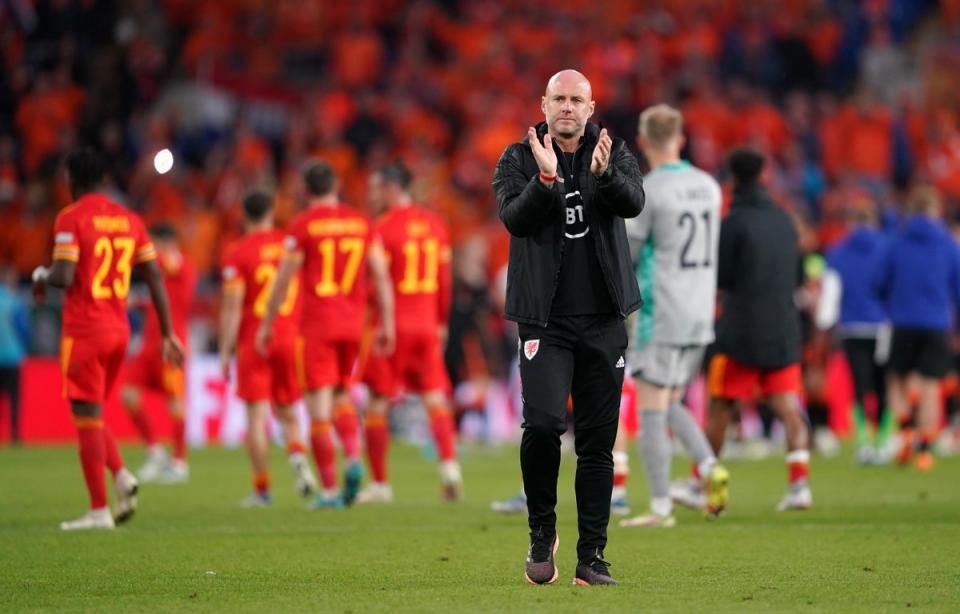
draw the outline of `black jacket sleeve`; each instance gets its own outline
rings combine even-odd
[[[729,289],[734,285],[737,268],[737,223],[736,214],[730,214],[721,223],[718,252],[718,274],[717,285],[718,289]]]
[[[496,195],[499,216],[503,224],[512,235],[522,237],[533,235],[550,219],[551,212],[555,212],[558,201],[558,194],[554,189],[546,187],[535,174],[531,179],[525,176],[522,166],[522,144],[513,144],[506,149],[497,164],[493,181],[493,187]]]
[[[642,176],[637,161],[622,140],[618,139],[614,144],[614,150],[606,173],[597,179],[598,191],[598,202],[616,216],[624,218],[632,218],[639,215],[645,205],[645,193],[643,187]]]

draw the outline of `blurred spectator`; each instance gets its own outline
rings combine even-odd
[[[20,441],[19,421],[19,405],[20,367],[28,348],[30,322],[28,313],[24,303],[18,294],[16,270],[5,264],[0,270],[0,392],[8,398],[11,429],[11,440],[16,446]]]

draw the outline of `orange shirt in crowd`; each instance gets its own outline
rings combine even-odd
[[[887,179],[891,176],[893,158],[892,149],[892,119],[888,111],[877,109],[864,113],[849,108],[844,111],[843,138],[846,142],[845,155],[848,170],[860,175],[881,179]]]

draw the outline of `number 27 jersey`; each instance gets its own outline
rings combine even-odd
[[[53,259],[76,263],[75,277],[66,294],[63,310],[63,331],[65,336],[94,334],[100,331],[128,330],[127,305],[133,266],[156,258],[156,252],[139,217],[102,194],[87,194],[58,214],[54,227],[54,246]]]
[[[268,301],[280,262],[284,254],[284,234],[277,230],[268,230],[249,234],[240,239],[228,249],[223,260],[222,274],[225,293],[243,292],[242,314],[237,341],[238,346],[253,347],[257,330],[266,312]],[[299,308],[300,274],[292,278],[285,297],[279,308],[273,327],[274,337],[278,339],[295,337],[299,318]]]

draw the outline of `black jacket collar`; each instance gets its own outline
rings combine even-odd
[[[774,206],[772,201],[766,189],[761,185],[757,183],[752,183],[738,186],[734,190],[731,207],[761,207]]]

